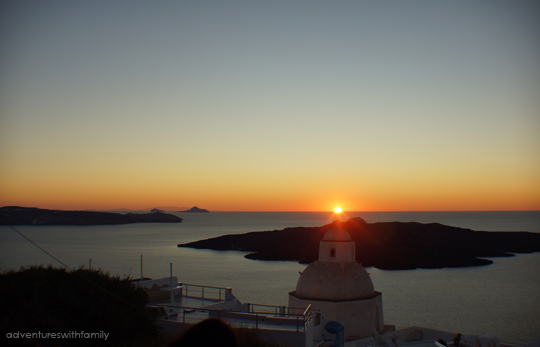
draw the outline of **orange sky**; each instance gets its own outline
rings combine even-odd
[[[129,5],[112,2],[81,2],[68,6],[40,2],[0,4],[3,21],[0,92],[0,204],[65,209],[142,209],[157,206],[198,207],[226,211],[329,211],[339,204],[346,211],[540,210],[540,24],[536,2],[500,2],[495,5],[470,2],[397,3],[353,2],[340,4],[282,3],[225,4],[173,3],[154,6],[143,2]]]
[[[502,186],[496,182],[481,182],[477,181],[461,184],[458,180],[442,182],[418,182],[414,180],[363,180],[357,183],[342,182],[342,183],[330,182],[326,185],[298,179],[293,182],[287,181],[283,184],[269,176],[264,180],[265,184],[244,181],[212,182],[191,181],[183,182],[169,180],[160,182],[149,180],[143,181],[117,180],[107,184],[101,184],[100,178],[82,177],[74,181],[47,178],[35,179],[31,176],[20,182],[10,180],[10,188],[2,184],[3,192],[0,205],[15,205],[62,209],[95,209],[102,210],[124,208],[135,210],[159,206],[171,206],[186,207],[197,206],[211,210],[232,211],[328,211],[339,205],[346,211],[403,211],[480,210],[532,210],[539,209],[539,199],[535,196],[533,188],[519,182]]]

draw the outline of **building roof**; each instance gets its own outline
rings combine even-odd
[[[297,283],[296,291],[296,295],[303,298],[310,299],[333,301],[346,301],[357,300],[373,296],[375,292],[372,281],[368,273],[361,265],[356,262],[340,263],[317,261],[308,266],[302,273]]]
[[[337,220],[336,225],[336,226],[326,232],[322,240],[323,241],[352,241],[350,235],[346,230],[341,227],[341,222]]]

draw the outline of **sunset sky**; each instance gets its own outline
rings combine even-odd
[[[224,211],[321,211],[340,206],[346,211],[513,210],[540,210],[540,2],[526,0],[378,1],[48,1],[3,1],[0,5],[0,206],[14,205],[61,209],[141,209],[156,206],[191,206]]]

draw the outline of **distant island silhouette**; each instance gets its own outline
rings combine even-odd
[[[394,222],[367,223],[361,218],[352,218],[342,224],[356,243],[356,260],[366,267],[373,266],[380,269],[393,270],[475,266],[492,264],[492,261],[481,257],[508,257],[518,253],[540,252],[540,233],[520,232],[487,232],[448,226],[436,223]],[[308,264],[318,259],[319,243],[326,231],[335,226],[335,222],[321,227],[295,227],[279,230],[227,235],[178,245],[178,247],[219,250],[236,250],[250,253],[244,256],[249,259],[266,260],[288,260]]]
[[[183,207],[185,206],[180,207],[176,206],[154,206],[150,208],[143,209],[143,211],[150,211],[153,209],[157,209],[168,212],[173,212],[185,210],[189,208],[190,207]]]
[[[158,212],[142,214],[132,213],[125,214],[106,212],[84,211],[74,211],[52,210],[29,207],[10,206],[0,207],[0,225],[97,225],[120,224],[143,223],[180,223],[183,219],[174,215]]]
[[[195,206],[188,210],[184,211],[177,211],[180,212],[196,212],[209,213],[209,211],[205,209],[201,209]]]
[[[180,211],[188,209],[188,207],[168,206],[156,206],[158,207],[153,207],[141,209],[140,209],[118,208],[104,211],[107,212],[141,212],[146,211],[159,210],[163,212],[173,212]],[[96,211],[94,210],[88,210],[91,211]],[[101,211],[103,210],[99,210],[97,211]]]

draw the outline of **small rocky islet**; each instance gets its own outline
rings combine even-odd
[[[199,207],[195,206],[191,208],[191,209],[183,211],[177,211],[180,212],[186,212],[203,213],[209,213],[209,211],[205,209],[197,208]]]
[[[367,223],[361,218],[357,217],[341,223],[355,242],[357,262],[366,267],[372,266],[380,269],[391,270],[477,266],[492,264],[493,261],[485,258],[512,256],[516,253],[528,253],[540,251],[540,234],[528,232],[492,232],[480,231],[443,225],[438,223],[392,222]],[[319,243],[326,231],[335,226],[334,222],[320,227],[293,227],[279,230],[227,235],[178,245],[178,247],[219,250],[234,250],[250,252],[244,256],[249,259],[264,260],[298,261],[299,263],[308,264],[318,259]]]

